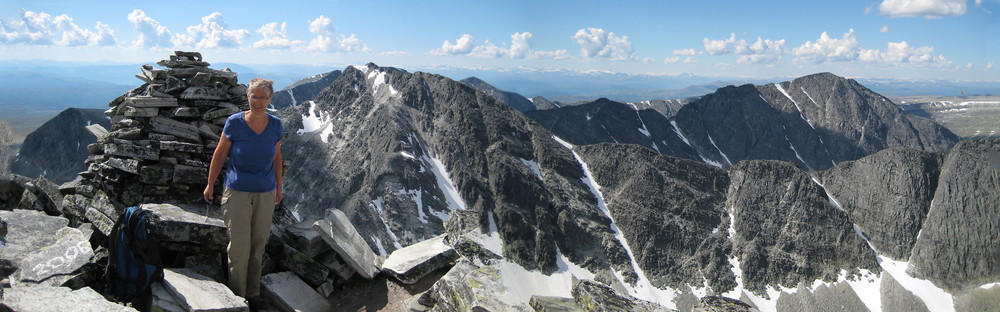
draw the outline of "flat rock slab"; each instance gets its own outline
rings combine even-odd
[[[140,207],[151,212],[152,235],[161,241],[194,244],[198,244],[213,250],[225,250],[228,243],[228,237],[225,225],[221,215],[221,209],[215,205],[207,209],[202,205],[198,206],[165,204],[144,204]]]
[[[69,275],[79,270],[89,262],[94,253],[89,241],[89,237],[84,235],[82,231],[74,228],[64,227],[55,234],[56,242],[31,253],[24,258],[20,266],[19,275],[19,280],[23,282],[31,282],[38,283],[57,275]]]
[[[152,295],[150,312],[184,312],[188,311],[182,307],[168,290],[166,290],[162,282],[156,282],[151,285],[151,291]]]
[[[227,286],[200,275],[188,269],[164,269],[164,276],[163,283],[164,287],[176,300],[179,305],[187,311],[211,311],[215,312],[234,311],[249,311],[249,307],[244,299],[234,294]]]
[[[458,257],[457,252],[450,246],[444,243],[445,234],[394,251],[382,264],[382,271],[389,274],[404,284],[414,284],[429,273],[452,264]]]
[[[38,233],[55,233],[69,224],[68,218],[49,216],[40,211],[16,210],[10,211],[0,211],[0,219],[7,224],[6,248],[0,248],[0,269],[8,269],[12,271],[30,254],[44,247],[54,244],[57,240],[56,235]]]
[[[39,286],[28,286],[26,287],[16,287],[4,290],[3,303],[15,311],[59,312],[70,311],[137,311],[136,309],[108,301],[99,293],[88,287],[75,290],[65,287]]]
[[[265,291],[281,311],[331,311],[332,308],[327,300],[319,294],[292,272],[281,272],[266,275],[262,277],[261,282]]]
[[[341,211],[337,209],[331,209],[326,218],[316,221],[312,226],[321,236],[345,261],[352,268],[360,275],[367,279],[372,279],[379,271],[375,264],[375,254],[363,239],[351,223],[347,216]]]
[[[586,310],[577,305],[575,300],[572,298],[541,296],[532,296],[529,302],[534,311],[541,312],[582,312]]]

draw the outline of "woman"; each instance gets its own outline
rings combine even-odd
[[[228,247],[229,277],[228,286],[235,294],[249,299],[252,305],[263,301],[260,292],[261,264],[264,249],[269,237],[274,208],[282,200],[282,158],[280,149],[283,129],[280,119],[265,112],[273,94],[273,81],[257,77],[249,82],[248,91],[250,110],[234,114],[227,119],[210,164],[207,185],[203,193],[205,201],[212,202],[215,182],[220,172],[222,163],[229,157],[225,181],[225,187],[221,203],[230,241]]]

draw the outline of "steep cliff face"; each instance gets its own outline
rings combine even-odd
[[[90,154],[87,148],[88,144],[97,142],[96,138],[84,128],[91,124],[99,124],[107,128],[111,125],[110,121],[104,114],[104,110],[94,109],[87,109],[69,108],[45,123],[26,137],[18,155],[14,157],[11,167],[11,172],[33,178],[42,176],[56,183],[62,183],[72,180],[77,177],[78,173],[86,169],[84,162]]]
[[[342,74],[342,71],[338,70],[316,75],[305,78],[290,85],[279,91],[274,92],[271,104],[271,108],[275,109],[279,109],[290,106],[300,105],[314,99],[322,90],[328,86]]]
[[[722,280],[732,280],[724,257],[713,258],[716,252],[725,248],[725,232],[720,230],[723,224],[725,193],[729,183],[729,176],[725,171],[699,162],[662,155],[636,145],[604,143],[578,147],[581,157],[588,165],[604,196],[608,209],[629,243],[638,263],[656,286],[680,289],[684,284],[701,285],[706,278],[713,285],[720,284]]]
[[[493,97],[502,103],[506,104],[521,112],[525,112],[535,110],[536,106],[532,101],[521,95],[513,92],[505,91],[501,90],[478,78],[474,77],[470,77],[462,80],[460,82]]]
[[[727,194],[726,206],[731,214],[733,224],[729,230],[734,248],[732,256],[736,258],[742,272],[743,281],[753,292],[762,293],[765,285],[780,285],[792,288],[800,282],[819,279],[835,281],[842,270],[856,274],[860,268],[875,272],[880,271],[875,254],[860,235],[855,231],[847,213],[832,204],[820,186],[805,173],[786,162],[763,160],[741,162],[730,171],[731,182]]]
[[[820,174],[826,190],[849,215],[851,219],[863,230],[875,248],[883,254],[900,261],[906,261],[909,257],[917,236],[921,229],[937,188],[943,154],[904,149],[888,149],[855,161],[844,162]]]
[[[909,272],[915,276],[929,279],[946,289],[956,291],[980,286],[1000,279],[1000,246],[996,243],[1000,234],[1000,214],[997,209],[1000,205],[1000,170],[990,167],[990,155],[1000,150],[1000,139],[980,139],[960,142],[945,156],[934,197],[910,257],[911,267]]]

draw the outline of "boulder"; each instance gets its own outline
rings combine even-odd
[[[414,284],[429,273],[452,264],[457,260],[458,255],[453,248],[444,242],[445,235],[441,235],[434,238],[417,243],[394,251],[382,264],[382,271],[392,276],[404,284]]]
[[[5,290],[2,304],[15,311],[52,312],[77,311],[136,311],[138,310],[108,301],[99,293],[88,287],[75,290],[66,287],[40,286],[13,287]]]
[[[340,254],[340,255],[358,274],[367,279],[372,279],[379,271],[375,263],[376,259],[375,254],[354,227],[346,215],[338,209],[331,209],[326,218],[316,221],[312,226],[330,246]]]
[[[528,304],[537,312],[567,312],[586,311],[579,306],[578,306],[573,298],[554,297],[546,296],[532,296]]]
[[[315,286],[319,286],[323,284],[330,272],[327,267],[285,244],[281,254],[281,258],[278,261],[280,265],[300,276],[311,285]]]
[[[0,179],[0,209],[5,210],[10,210],[18,206],[24,191],[24,185],[15,179]]]
[[[58,239],[53,235],[46,235],[40,233],[55,233],[68,225],[68,220],[61,217],[49,216],[42,212],[38,211],[15,210],[11,211],[0,211],[0,220],[7,223],[8,231],[6,238],[6,248],[0,248],[0,276],[5,276],[17,269],[19,264],[31,254],[47,246],[53,245]]]
[[[221,209],[215,207],[207,212],[204,206],[163,204],[142,204],[141,208],[151,212],[151,234],[162,242],[193,243],[201,245],[211,250],[221,251],[226,250],[228,243],[228,235],[221,214]]]
[[[94,227],[98,229],[105,237],[109,237],[114,224],[115,220],[110,218],[96,209],[92,208],[88,208],[85,213],[86,219],[93,223]]]
[[[331,311],[332,308],[327,300],[310,287],[297,276],[291,272],[282,272],[264,275],[261,279],[261,283],[266,294],[277,306],[281,311]]]
[[[176,299],[178,304],[186,311],[211,311],[215,312],[232,311],[248,311],[249,307],[244,299],[234,294],[227,286],[200,275],[188,269],[175,269],[165,268],[164,273],[163,284],[165,289]]]
[[[750,305],[739,300],[717,296],[706,296],[700,300],[700,302],[692,308],[691,312],[757,312],[758,310]]]
[[[20,282],[39,283],[58,275],[69,275],[77,272],[87,264],[95,254],[89,242],[89,237],[79,230],[74,228],[64,227],[55,234],[56,242],[32,252],[22,259],[19,265],[20,269],[16,274]]]
[[[577,280],[574,285],[572,291],[573,296],[578,305],[589,311],[674,311],[653,303],[631,297],[627,297],[619,294],[608,286],[591,281],[585,280]]]
[[[165,289],[162,282],[153,282],[151,286],[152,297],[151,302],[150,312],[187,312],[177,301],[170,292]]]
[[[304,221],[292,224],[285,229],[288,244],[309,257],[314,258],[332,248],[326,243],[318,232],[312,227],[313,221]]]
[[[493,266],[478,266],[467,260],[461,260],[429,290],[436,302],[434,309],[440,311],[510,311],[517,310],[526,311],[531,309],[526,305],[513,305],[505,300],[505,294],[509,292],[499,278],[500,270]]]

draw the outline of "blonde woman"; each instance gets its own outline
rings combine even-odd
[[[282,200],[282,167],[281,142],[283,135],[282,123],[278,117],[268,114],[266,110],[273,94],[273,81],[256,77],[248,85],[249,110],[233,114],[227,119],[218,145],[214,152],[210,165],[207,184],[203,194],[207,203],[213,201],[214,185],[227,156],[229,160],[225,177],[225,187],[221,202],[230,242],[228,246],[229,287],[235,294],[249,299],[251,306],[266,304],[260,293],[261,264],[265,246],[268,240],[274,208]]]

